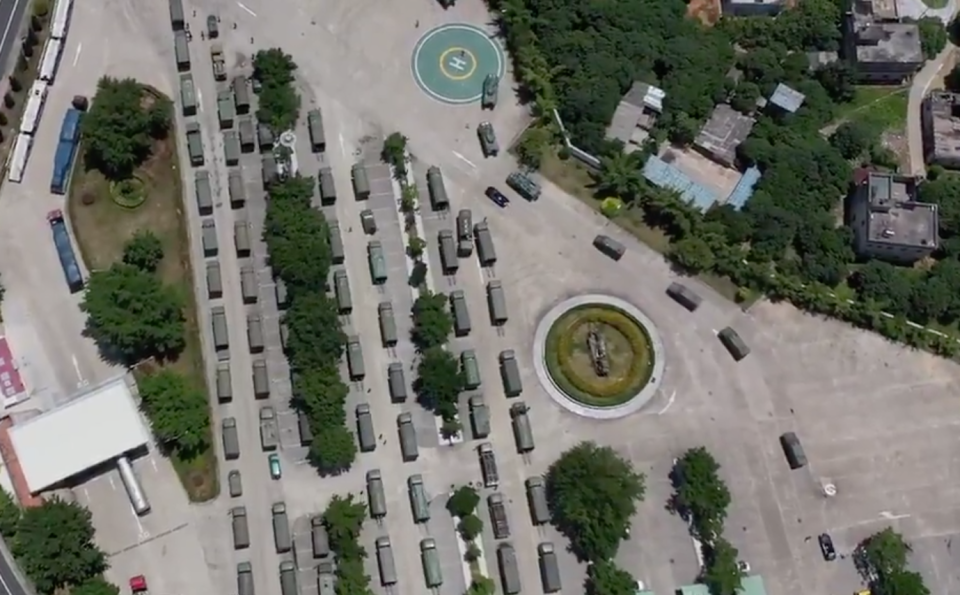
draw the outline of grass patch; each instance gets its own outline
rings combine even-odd
[[[207,395],[207,387],[202,349],[199,338],[197,310],[193,286],[193,275],[176,146],[176,130],[172,127],[167,138],[154,144],[152,157],[134,172],[141,184],[144,200],[138,208],[122,206],[112,198],[110,182],[97,170],[85,170],[82,142],[68,196],[68,210],[81,255],[90,270],[106,269],[122,258],[123,244],[138,230],[149,229],[162,241],[165,255],[156,272],[165,283],[179,289],[185,304],[186,346],[178,358],[161,364],[186,376]],[[219,492],[217,462],[211,433],[210,448],[192,461],[170,458],[191,501],[200,502],[215,498]],[[139,373],[150,371],[141,366]]]
[[[941,9],[946,7],[948,3],[948,0],[922,0],[924,5],[931,9]]]
[[[653,370],[654,356],[649,336],[643,326],[618,308],[597,304],[589,304],[572,309],[564,314],[554,323],[547,336],[545,350],[547,365],[552,378],[568,397],[594,407],[613,407],[629,401],[648,383]],[[608,376],[599,376],[594,368],[587,341],[590,329],[594,329],[603,337],[607,352]]]
[[[574,159],[562,160],[556,154],[551,152],[543,157],[539,170],[541,174],[566,192],[574,196],[600,214],[602,200],[597,199],[593,190],[594,182],[589,169]],[[670,239],[661,229],[647,225],[642,210],[631,205],[628,205],[610,220],[652,249],[661,254],[666,254],[670,248]],[[730,301],[738,301],[738,286],[727,278],[706,274],[700,274],[695,277]]]
[[[851,120],[861,122],[865,124],[878,134],[888,130],[901,130],[905,128],[908,108],[908,89],[901,89],[876,100],[851,115]]]

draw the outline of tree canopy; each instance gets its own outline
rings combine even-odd
[[[90,275],[81,308],[87,315],[87,332],[97,342],[105,356],[115,361],[133,363],[147,357],[172,355],[180,352],[185,345],[183,307],[181,296],[172,288],[164,285],[155,275],[127,264],[119,263],[105,270],[95,271]]]
[[[94,577],[78,585],[71,587],[70,592],[73,595],[119,595],[120,590],[117,586],[110,583],[101,577]]]
[[[154,140],[165,137],[171,125],[172,106],[168,99],[152,93],[148,102],[144,100],[145,88],[133,79],[116,79],[104,77],[99,80],[97,91],[90,108],[81,121],[84,150],[88,167],[96,169],[112,180],[120,180],[130,177],[135,169],[150,156]]]
[[[432,347],[422,354],[417,370],[417,378],[414,383],[414,388],[418,396],[418,402],[425,408],[440,416],[445,420],[449,420],[456,416],[459,394],[463,390],[465,381],[456,357],[448,351],[440,347]]]
[[[574,553],[582,560],[597,562],[612,559],[628,529],[638,501],[642,500],[645,491],[644,476],[634,470],[632,464],[609,447],[601,447],[592,442],[583,442],[563,453],[550,467],[546,477],[547,496],[553,523],[570,541]]]
[[[862,541],[855,553],[855,562],[861,574],[870,584],[871,590],[881,595],[931,595],[920,574],[907,568],[908,556],[912,549],[902,536],[891,528],[886,528]]]
[[[455,490],[448,500],[446,506],[451,515],[462,518],[474,513],[480,501],[480,497],[476,489],[469,485],[464,485]]]
[[[697,447],[687,451],[678,459],[672,471],[672,480],[676,489],[672,502],[673,506],[691,523],[699,539],[705,542],[712,542],[714,538],[720,535],[731,498],[729,490],[718,474],[720,465],[704,447]]]
[[[200,388],[192,385],[185,376],[169,369],[164,369],[157,372],[141,376],[138,380],[139,394],[141,398],[141,408],[150,421],[153,432],[159,441],[168,451],[177,453],[182,458],[188,460],[199,454],[210,445],[210,412],[206,397]]]
[[[412,309],[413,325],[410,338],[421,352],[443,345],[448,339],[453,330],[453,321],[447,307],[448,301],[447,296],[441,293],[433,294],[425,291],[416,300]]]
[[[16,537],[18,528],[22,515],[22,511],[17,502],[5,489],[0,488],[0,534],[5,540],[9,541]]]
[[[356,501],[352,493],[344,497],[335,494],[323,515],[324,524],[327,529],[331,548],[337,559],[337,581],[336,589],[337,595],[371,595],[370,580],[364,568],[364,559],[368,554],[359,542],[362,525],[366,517],[366,505],[361,501]]]
[[[711,543],[703,543],[705,563],[702,579],[709,589],[712,595],[735,595],[739,592],[744,574],[739,565],[739,551],[723,538],[717,538]]]
[[[601,560],[589,565],[585,587],[586,595],[635,595],[637,591],[637,583],[635,578],[627,571],[617,566],[615,562],[608,560]]]
[[[278,47],[258,51],[253,57],[254,76],[262,85],[259,97],[257,120],[265,123],[277,134],[293,128],[299,115],[300,98],[294,86],[297,65],[291,57]]]
[[[107,568],[106,557],[93,541],[95,531],[92,525],[90,512],[78,504],[67,503],[55,497],[39,506],[25,509],[17,530],[17,536],[10,548],[23,569],[41,594],[50,595],[57,589],[70,585],[79,585],[102,574]]]
[[[123,255],[123,262],[148,272],[154,272],[162,260],[164,255],[163,247],[159,238],[152,232],[148,230],[138,230],[124,246]]]
[[[313,194],[314,178],[294,176],[272,186],[265,219],[263,237],[270,249],[270,263],[274,273],[284,279],[291,291],[322,292],[326,285],[326,279],[332,260],[329,242],[329,231],[323,213],[309,204]]]

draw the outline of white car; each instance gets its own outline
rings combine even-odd
[[[751,569],[751,568],[748,562],[741,560],[742,561],[738,561],[738,568],[741,572],[745,574],[750,573]]]
[[[635,593],[638,594],[646,590],[644,581],[638,580],[636,582],[636,589]]]

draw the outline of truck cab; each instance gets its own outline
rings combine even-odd
[[[129,583],[131,592],[135,594],[148,594],[148,587],[147,582],[144,575],[138,575],[130,578]]]

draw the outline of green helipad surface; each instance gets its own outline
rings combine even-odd
[[[483,79],[489,74],[494,74],[499,78],[504,75],[504,54],[499,44],[479,27],[463,24],[446,24],[435,28],[424,34],[415,47],[412,59],[412,69],[415,80],[422,90],[435,99],[450,104],[466,104],[481,100]]]

